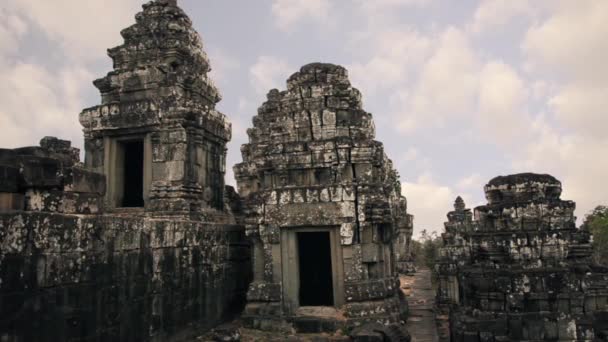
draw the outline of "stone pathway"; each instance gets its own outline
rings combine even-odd
[[[412,276],[401,276],[401,285],[402,289],[407,296],[409,305],[409,316],[407,324],[407,328],[412,338],[412,342],[439,342],[436,324],[434,307],[435,303],[435,292],[432,287],[431,278],[431,271],[426,268],[421,268]]]

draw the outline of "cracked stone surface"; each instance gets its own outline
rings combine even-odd
[[[255,280],[248,292],[248,304],[245,314],[251,326],[269,329],[276,328],[275,321],[281,321],[294,315],[298,300],[285,291],[286,278],[297,277],[296,271],[282,269],[287,261],[282,259],[279,250],[287,248],[282,239],[290,229],[300,227],[329,227],[336,230],[339,239],[333,247],[342,255],[335,260],[343,270],[340,283],[333,285],[343,289],[342,305],[337,305],[343,311],[348,325],[357,325],[365,321],[397,322],[403,319],[404,305],[399,297],[398,272],[411,270],[411,256],[409,247],[412,231],[412,216],[407,213],[407,201],[401,194],[399,178],[381,143],[375,140],[375,129],[371,114],[362,109],[361,93],[350,85],[346,69],[332,64],[314,63],[306,65],[288,79],[286,91],[271,90],[253,120],[253,127],[248,130],[249,142],[241,147],[243,162],[234,167],[239,193],[243,196],[246,215],[247,233],[259,252],[255,258]]]
[[[85,162],[79,162],[79,152],[67,141],[51,137],[42,138],[40,146],[0,150],[0,341],[164,341],[186,335],[193,329],[209,329],[241,311],[250,279],[250,248],[240,214],[240,200],[233,189],[224,187],[226,143],[230,140],[231,128],[225,116],[214,109],[220,94],[207,75],[210,67],[199,37],[185,13],[171,0],[156,0],[145,4],[134,25],[122,31],[125,43],[108,51],[115,67],[107,76],[94,82],[101,93],[101,104],[83,111],[80,118],[85,134]],[[147,191],[140,193],[145,202],[142,207],[122,208],[118,191],[124,183],[125,156],[118,152],[127,142],[140,140],[144,147],[142,184]]]
[[[195,31],[189,18],[173,1],[157,0],[143,4],[144,11],[136,15],[136,23],[120,32],[125,44],[107,50],[114,67],[106,76],[93,82],[101,94],[101,104],[84,110],[80,115],[80,122],[84,128],[86,157],[85,164],[91,169],[101,173],[107,173],[106,156],[119,150],[121,143],[114,138],[143,138],[147,155],[146,167],[150,173],[146,191],[146,208],[153,212],[181,213],[185,215],[194,212],[198,215],[206,208],[223,209],[226,144],[231,138],[231,125],[224,114],[214,108],[221,98],[218,90],[208,75],[211,68],[199,34]],[[113,207],[116,196],[110,187],[106,204]]]
[[[412,342],[438,342],[439,340],[437,329],[435,306],[435,292],[433,288],[432,277],[432,272],[427,268],[421,268],[414,274],[401,277],[402,288],[407,296],[409,308],[409,314],[407,324],[407,329],[411,335]]]
[[[452,341],[556,340],[563,341],[588,341],[605,339],[608,326],[608,269],[593,264],[591,258],[591,241],[589,232],[575,228],[575,202],[560,199],[562,183],[550,175],[525,173],[494,178],[484,187],[488,204],[477,207],[472,214],[460,197],[456,199],[455,210],[449,213],[442,238],[444,242],[437,268],[440,280],[438,292],[439,303],[449,307]]]

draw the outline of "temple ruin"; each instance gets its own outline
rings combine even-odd
[[[252,239],[254,252],[254,278],[247,295],[248,303],[242,317],[247,325],[262,329],[279,329],[288,321],[299,331],[321,331],[360,326],[367,322],[397,323],[404,320],[407,307],[399,291],[398,266],[406,270],[410,261],[407,245],[412,233],[412,216],[406,213],[406,200],[401,194],[399,178],[379,141],[375,141],[375,129],[371,114],[362,109],[361,93],[349,83],[346,68],[331,64],[313,63],[303,67],[287,80],[287,91],[271,90],[253,120],[253,127],[248,130],[249,142],[241,147],[243,162],[234,167],[239,193],[243,198],[246,217],[247,235]]]
[[[151,0],[135,18],[136,23],[120,32],[125,43],[108,51],[114,68],[94,83],[101,95],[101,103],[80,113],[85,141],[84,163],[70,141],[45,136],[38,146],[0,150],[0,342],[47,341],[192,341],[208,332],[218,341],[238,341],[240,323],[256,333],[290,337],[289,341],[301,341],[294,333],[334,333],[314,336],[314,341],[410,341],[403,324],[408,317],[408,305],[398,276],[415,271],[411,246],[413,223],[397,172],[376,136],[372,115],[363,109],[360,92],[351,85],[345,67],[315,62],[304,66],[287,80],[287,91],[270,90],[247,132],[250,141],[241,147],[242,163],[233,166],[239,192],[225,184],[227,144],[233,131],[227,116],[215,109],[222,97],[208,75],[211,68],[200,37],[176,0]],[[575,227],[574,202],[561,199],[562,184],[552,176],[527,173],[494,178],[484,187],[488,204],[469,210],[460,196],[448,216],[437,266],[439,308],[448,312],[452,342],[540,341],[608,341],[608,268],[594,265],[590,257],[592,238],[587,230]],[[431,271],[425,270],[425,293],[432,300]],[[425,310],[433,321],[432,303],[411,312]]]
[[[412,270],[408,246],[412,232],[412,217],[406,213],[406,200],[401,196],[398,178],[380,143],[374,141],[372,116],[361,109],[360,93],[350,86],[344,68],[327,64],[311,64],[291,78],[288,92],[271,91],[250,133],[251,144],[243,147],[244,163],[235,167],[245,204],[235,190],[224,185],[226,145],[231,138],[231,126],[225,115],[214,109],[221,96],[207,75],[211,68],[199,35],[175,0],[156,0],[145,3],[134,24],[121,32],[125,43],[107,51],[113,62],[113,70],[93,83],[101,92],[101,104],[80,113],[85,139],[85,163],[70,142],[47,136],[37,146],[0,151],[0,341],[151,341],[184,340],[238,315],[250,298],[243,320],[258,328],[283,327],[283,322],[301,330],[333,330],[370,322],[402,323],[407,307],[399,291],[398,270]],[[323,320],[314,314],[299,316],[316,320],[293,320],[299,308],[334,308],[335,320]],[[369,341],[378,341],[388,334],[399,336],[399,326],[387,331],[381,324],[358,333]],[[289,105],[292,110],[281,110],[278,105]]]
[[[596,341],[608,339],[608,268],[593,265],[590,258],[591,244],[589,232],[575,228],[575,202],[560,199],[562,184],[552,176],[527,173],[494,178],[484,187],[488,204],[475,208],[474,215],[459,197],[455,203],[455,210],[449,213],[442,238],[444,243],[437,268],[439,275],[438,301],[450,309],[451,341]]]
[[[115,69],[94,83],[101,93],[102,104],[85,110],[79,116],[85,132],[85,163],[79,163],[79,151],[71,147],[70,142],[52,138],[43,139],[40,146],[0,151],[0,332],[1,341],[162,341],[187,336],[190,330],[208,329],[241,312],[251,275],[250,248],[240,214],[240,202],[234,190],[224,186],[226,144],[230,139],[231,127],[226,117],[214,108],[221,96],[207,75],[210,67],[199,37],[185,13],[172,0],[156,0],[145,4],[134,25],[122,31],[125,44],[108,50]]]
[[[101,93],[102,104],[85,110],[79,116],[85,135],[85,167],[105,175],[109,178],[105,204],[108,209],[125,208],[143,208],[149,212],[173,214],[194,214],[199,216],[209,209],[222,210],[224,206],[224,184],[226,145],[231,138],[231,126],[225,115],[214,108],[221,98],[218,90],[207,76],[210,66],[199,36],[194,30],[190,20],[174,1],[158,1],[144,5],[145,10],[136,16],[137,24],[123,30],[124,44],[108,50],[115,69],[94,83]]]

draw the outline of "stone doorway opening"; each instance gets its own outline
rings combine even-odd
[[[289,315],[303,315],[311,310],[316,312],[321,308],[338,308],[344,305],[344,277],[342,248],[338,227],[297,227],[285,228],[281,230],[281,246],[277,245],[277,250],[281,255],[281,268],[283,288],[283,300],[284,308]]]
[[[144,207],[144,196],[143,192],[144,188],[144,145],[143,140],[134,140],[132,141],[126,141],[121,143],[124,154],[123,194],[122,207],[128,208],[131,207]]]
[[[300,306],[332,306],[334,305],[331,246],[330,237],[330,232],[326,231],[320,231],[316,232],[297,232],[300,287],[299,290],[299,300]]]

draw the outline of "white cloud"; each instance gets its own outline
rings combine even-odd
[[[0,137],[0,146],[7,147],[17,147],[27,145],[36,145],[41,137],[48,135],[54,135],[74,141],[76,145],[82,145],[81,128],[77,120],[79,112],[85,105],[82,85],[88,83],[94,77],[87,70],[80,68],[61,69],[57,72],[51,72],[38,65],[23,63],[17,63],[0,68],[0,72],[3,76],[3,80],[0,84],[0,119],[3,133]]]
[[[608,185],[605,181],[605,171],[608,167],[608,159],[605,154],[608,149],[608,138],[598,139],[589,136],[562,134],[545,122],[535,122],[535,128],[538,133],[538,138],[530,144],[525,151],[525,155],[519,160],[514,160],[514,170],[519,171],[529,171],[541,173],[550,173],[562,181],[563,189],[562,199],[575,200],[577,204],[577,215],[580,219],[597,205],[608,203]]]
[[[429,172],[423,174],[414,182],[406,182],[402,183],[402,194],[407,198],[408,204],[408,213],[414,215],[414,225],[415,235],[419,234],[421,230],[426,229],[429,233],[434,231],[443,232],[443,223],[447,213],[453,209],[453,203],[457,195],[456,196],[450,187],[437,184],[433,179]]]
[[[356,36],[351,43],[356,50],[361,50],[362,46],[375,53],[367,62],[356,62],[348,66],[352,82],[366,94],[374,94],[379,89],[386,89],[403,82],[409,77],[409,73],[422,64],[429,55],[432,42],[430,38],[415,30],[405,29],[379,28],[378,32],[374,29]]]
[[[608,121],[605,111],[608,106],[608,46],[608,2],[602,0],[566,1],[527,1],[488,0],[481,2],[473,16],[473,22],[463,28],[449,27],[430,34],[422,34],[414,28],[402,29],[383,24],[381,20],[369,20],[366,34],[356,33],[353,46],[374,53],[362,62],[353,63],[350,69],[356,84],[361,83],[364,93],[388,94],[390,108],[402,133],[441,136],[444,128],[460,127],[458,123],[465,123],[473,133],[472,143],[490,143],[498,147],[498,160],[512,164],[514,168],[503,173],[528,171],[553,174],[564,182],[564,198],[577,200],[579,217],[596,205],[607,202],[608,184],[598,180],[602,178],[601,172],[608,167],[608,140],[605,133]],[[453,183],[436,182],[425,173],[416,182],[404,183],[404,190],[416,219],[416,230],[442,227],[440,223],[455,197],[455,190],[481,192],[485,180],[477,173],[473,173]],[[478,46],[474,34],[499,30],[509,33],[528,28],[513,26],[530,22],[531,27],[526,32],[521,45],[524,61],[520,64],[508,60],[492,59],[492,46]],[[408,150],[397,164],[411,169],[421,159],[417,151]],[[442,136],[441,141],[451,141],[458,133]],[[474,154],[477,148],[472,146],[470,152]],[[416,59],[406,59],[410,56],[421,56]]]
[[[525,149],[522,157],[514,161],[514,167],[521,171],[526,170],[552,173],[563,181],[564,191],[563,198],[576,200],[579,218],[598,205],[608,203],[608,183],[603,180],[608,163],[608,138],[605,132],[608,125],[608,118],[605,113],[608,106],[608,66],[605,62],[608,58],[608,42],[605,38],[608,34],[608,2],[600,0],[586,0],[574,2],[568,1],[555,2],[547,18],[529,29],[521,46],[531,71],[539,77],[549,78],[543,83],[551,85],[551,91],[541,90],[546,95],[547,115],[536,120],[533,126],[536,136]]]
[[[399,116],[399,127],[403,132],[408,132],[423,124],[443,125],[448,117],[469,114],[474,105],[479,83],[479,71],[480,67],[478,58],[470,45],[468,38],[461,30],[454,28],[447,28],[438,39],[436,49],[422,68],[420,77],[412,92],[402,97],[403,103],[399,107],[403,108]]]
[[[548,18],[529,29],[522,45],[522,49],[526,56],[528,64],[533,66],[532,70],[543,76],[545,72],[562,77],[562,82],[554,86],[553,95],[548,101],[549,108],[553,111],[559,124],[573,134],[598,138],[605,136],[604,127],[608,127],[608,117],[605,113],[608,103],[608,42],[605,38],[608,34],[608,2],[601,0],[597,1],[587,0],[574,3],[565,1],[559,3]]]
[[[70,0],[56,0],[50,1],[28,0],[5,0],[4,6],[9,12],[26,19],[30,25],[37,26],[54,42],[60,45],[65,51],[65,56],[74,60],[107,58],[105,52],[107,48],[120,44],[122,39],[119,33],[121,29],[135,23],[134,16],[143,1],[135,0],[78,1]]]
[[[1,8],[0,9],[0,56],[12,54],[15,51],[18,44],[18,39],[26,33],[29,28],[22,18]]]
[[[322,22],[327,17],[331,7],[331,0],[273,0],[272,8],[272,12],[275,17],[277,26],[284,31],[288,31],[292,29],[294,25],[306,18],[311,18],[318,22]]]
[[[212,70],[209,75],[211,79],[218,83],[227,83],[228,74],[236,71],[240,69],[240,64],[239,60],[234,57],[230,55],[225,51],[219,48],[210,48],[207,52],[209,56]]]
[[[459,190],[464,190],[479,191],[483,188],[485,180],[483,179],[479,173],[475,173],[463,178],[457,182],[457,185],[456,185]]]
[[[551,98],[549,104],[555,112],[557,118],[564,127],[586,135],[590,135],[597,138],[602,138],[607,136],[608,122],[608,79],[605,86],[594,86],[571,84],[562,88],[557,95]]]
[[[39,140],[48,134],[71,140],[75,146],[82,146],[82,129],[78,121],[78,113],[89,104],[84,101],[96,92],[90,82],[99,75],[86,66],[87,62],[100,60],[109,61],[105,49],[121,42],[120,29],[135,22],[134,15],[138,6],[138,1],[86,1],[78,2],[66,0],[43,2],[32,0],[7,0],[0,12],[0,72],[3,76],[3,80],[0,84],[0,120],[3,133],[0,137],[0,147],[17,147],[27,145],[37,145]],[[35,52],[33,56],[18,56],[13,53],[26,46],[25,33],[29,33],[39,38],[48,39],[50,44],[55,46],[52,52]],[[65,57],[67,61],[58,65],[28,61],[29,57],[47,57],[53,55]]]
[[[552,91],[553,85],[543,80],[536,80],[536,81],[532,83],[531,90],[531,95],[534,100],[543,100],[547,98]]]
[[[411,171],[414,170],[421,172],[432,169],[432,164],[431,160],[428,156],[422,155],[418,148],[414,147],[410,147],[400,154],[394,156],[394,162],[395,166],[399,169],[404,169],[406,168]]]
[[[486,64],[481,72],[479,105],[483,112],[512,112],[525,101],[527,96],[525,86],[523,81],[512,67],[502,62],[493,61]]]
[[[527,107],[527,102],[530,90],[515,68],[501,61],[491,60],[484,64],[469,39],[467,33],[455,28],[448,28],[432,42],[431,54],[422,65],[419,77],[413,85],[405,84],[393,92],[391,99],[392,105],[396,112],[399,130],[404,133],[410,133],[419,128],[431,129],[435,127],[444,127],[456,120],[468,120],[486,141],[504,146],[514,143],[513,137],[517,135],[523,141],[522,134],[530,134],[526,124],[530,119]]]
[[[121,29],[135,23],[134,15],[142,2],[133,0],[85,1],[58,0],[54,1],[20,0],[7,0],[0,11],[0,72],[3,76],[3,80],[0,84],[0,123],[3,133],[0,137],[0,147],[17,147],[27,145],[37,145],[40,138],[47,135],[52,135],[71,140],[77,146],[82,146],[82,129],[78,121],[78,113],[86,106],[85,99],[95,91],[90,82],[97,77],[85,64],[90,61],[109,61],[106,54],[106,48],[120,44],[122,39],[119,33]],[[22,40],[26,32],[48,39],[56,48],[49,54],[67,58],[65,65],[51,65],[40,63],[25,62],[25,57],[15,58],[14,52],[26,44]]]
[[[250,81],[255,90],[259,94],[265,94],[270,90],[274,88],[281,89],[285,87],[285,82],[290,75],[296,71],[296,69],[290,66],[285,60],[272,56],[259,56],[255,64],[250,69]]]
[[[554,3],[554,9],[548,19],[530,28],[527,33],[522,45],[523,50],[536,70],[564,75],[577,82],[604,83],[608,78],[608,39],[608,2],[603,0],[583,0],[581,1],[562,1]]]
[[[509,22],[514,18],[520,16],[530,16],[535,12],[530,0],[481,0],[479,5],[476,10],[473,17],[473,22],[468,26],[468,30],[477,33],[487,32],[506,27]]]
[[[397,7],[403,7],[407,6],[416,7],[423,7],[431,4],[434,0],[376,0],[372,1],[368,0],[356,0],[357,3],[361,11],[369,14],[380,11],[393,10]]]
[[[511,148],[515,147],[518,143],[529,139],[529,124],[531,120],[527,112],[526,105],[528,98],[528,90],[524,82],[513,68],[502,62],[492,61],[483,66],[480,75],[479,100],[479,129],[485,137],[491,141]]]
[[[419,155],[419,150],[413,147],[411,147],[404,153],[403,158],[406,161],[413,161],[417,159]]]
[[[399,83],[405,75],[406,63],[383,56],[374,56],[373,58],[364,64],[356,63],[348,67],[349,74],[354,85],[366,94],[369,95],[376,92],[379,87],[384,87],[393,85]]]

